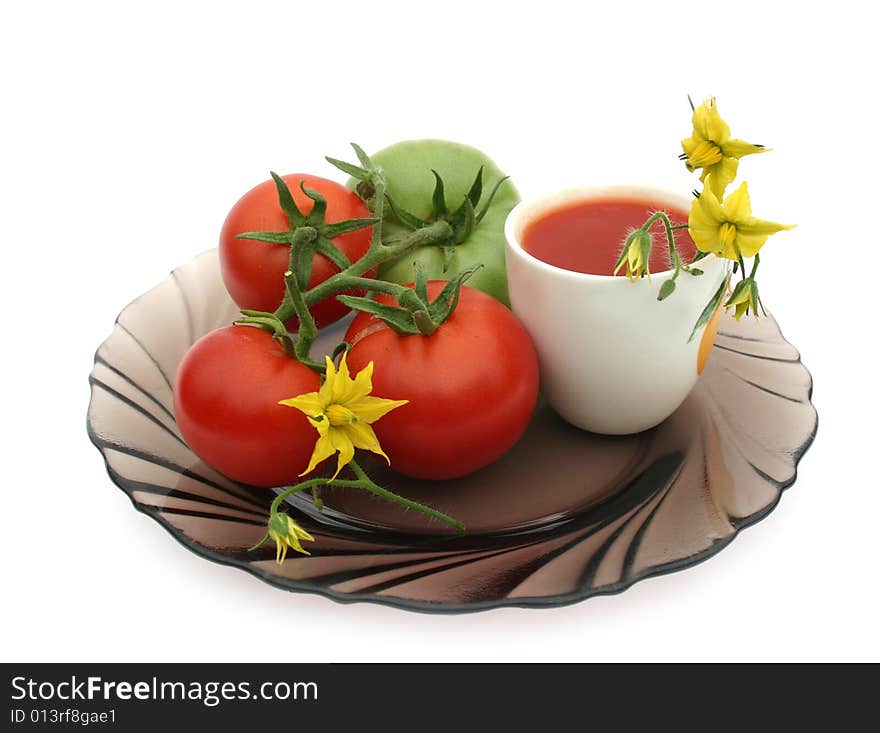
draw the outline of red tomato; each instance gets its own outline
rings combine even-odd
[[[463,286],[456,311],[431,336],[400,335],[374,317],[360,312],[349,328],[345,340],[353,345],[346,359],[352,374],[374,361],[373,395],[394,399],[408,399],[409,403],[385,415],[372,426],[395,471],[413,478],[446,479],[467,475],[493,462],[513,446],[528,425],[536,403],[538,391],[538,361],[531,339],[517,318],[499,302],[479,290]],[[432,300],[446,283],[432,280],[427,287]],[[388,295],[377,298],[382,303],[395,303]]]
[[[228,292],[240,308],[272,312],[279,306],[284,294],[284,273],[288,270],[290,248],[285,245],[235,238],[238,234],[257,231],[288,231],[289,223],[279,204],[275,183],[270,179],[253,188],[236,203],[228,215],[221,230],[219,248],[222,276]],[[310,213],[314,202],[299,189],[301,180],[310,189],[318,192],[327,199],[326,222],[331,223],[353,218],[368,218],[372,215],[358,195],[339,184],[320,177],[303,174],[292,174],[283,176],[300,211],[304,214]],[[338,236],[331,241],[353,262],[363,256],[369,248],[372,228],[368,227]],[[310,309],[318,327],[333,323],[349,311],[333,296],[317,303]],[[315,255],[309,284],[311,288],[338,272],[339,268],[322,255]],[[289,325],[292,331],[297,327],[295,318]]]
[[[253,485],[269,487],[292,484],[307,466],[318,435],[302,412],[276,403],[283,399],[318,390],[320,381],[317,373],[286,355],[280,344],[259,328],[247,326],[228,326],[211,332],[197,341],[185,355],[177,371],[174,393],[174,405],[176,421],[187,444],[205,462],[230,478]]]

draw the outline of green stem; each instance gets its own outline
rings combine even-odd
[[[364,484],[364,488],[381,497],[446,523],[463,532],[465,528],[463,523],[443,513],[424,505],[405,498],[375,484],[355,461],[350,461],[350,465],[358,478]]]
[[[401,297],[405,297],[406,293],[413,293],[412,289],[391,282],[355,276],[346,279],[347,288],[369,291],[381,292],[390,295],[399,301]]]
[[[302,248],[312,243],[317,238],[317,232],[312,226],[304,226],[295,228],[292,237],[287,272],[296,273],[298,260]],[[285,292],[282,302],[273,314],[283,322],[287,322],[294,317],[300,315],[289,288]],[[301,289],[297,285],[295,289],[301,293]],[[301,317],[299,322],[303,322]]]
[[[414,231],[395,244],[383,244],[381,233],[387,183],[381,171],[373,170],[371,182],[374,189],[373,215],[377,222],[373,227],[371,242],[365,255],[347,267],[305,293],[300,281],[298,266],[307,254],[304,250],[318,237],[318,231],[313,226],[298,226],[292,233],[288,269],[285,275],[285,292],[281,303],[272,315],[284,324],[296,316],[300,324],[292,356],[307,366],[321,373],[325,372],[325,366],[309,360],[309,352],[318,334],[317,327],[309,307],[325,299],[348,290],[368,290],[386,293],[395,297],[401,306],[408,307],[415,312],[422,305],[415,300],[415,294],[407,288],[362,276],[368,271],[389,260],[396,258],[417,247],[440,244],[454,238],[454,230],[447,221],[438,221]],[[289,344],[285,344],[285,349],[290,355]]]
[[[750,279],[754,279],[757,270],[760,263],[760,254],[756,253],[754,257],[753,267],[749,276]]]
[[[316,286],[304,294],[306,304],[312,305],[326,298],[351,288],[381,290],[384,282],[360,277],[366,272],[374,267],[387,261],[398,257],[413,249],[422,246],[439,244],[453,235],[452,227],[446,221],[439,221],[412,232],[400,242],[394,245],[372,244],[367,253],[349,267]],[[377,199],[377,210],[380,208]]]
[[[303,364],[322,373],[326,370],[326,365],[310,361],[309,354],[311,346],[317,337],[318,331],[314,319],[304,301],[302,292],[299,288],[298,280],[295,273],[288,271],[285,275],[285,284],[286,290],[300,323],[299,329],[295,346],[295,357]]]
[[[282,502],[295,493],[323,486],[334,486],[342,488],[358,488],[367,490],[389,501],[414,510],[450,525],[461,532],[465,529],[463,523],[449,516],[430,507],[408,499],[383,488],[372,481],[358,464],[352,460],[349,464],[357,477],[356,481],[334,478],[327,479],[323,478],[310,479],[289,487],[277,495],[270,505],[270,515],[277,513]]]
[[[290,487],[279,493],[271,503],[269,511],[270,515],[277,513],[282,502],[290,496],[298,492],[327,484],[329,482],[325,479],[310,479]]]
[[[687,227],[687,225],[681,225],[673,227],[669,218],[665,212],[660,211],[652,215],[641,228],[646,231],[658,220],[663,222],[669,251],[670,261],[673,266],[675,271],[673,279],[677,278],[679,273],[683,269],[688,270],[688,266],[683,266],[681,258],[676,249],[673,230],[678,228]]]
[[[746,279],[746,269],[743,256],[738,245],[734,241],[734,247],[738,262],[740,267],[741,273],[741,277],[743,281]]]

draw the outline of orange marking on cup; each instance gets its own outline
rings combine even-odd
[[[722,309],[721,302],[706,326],[700,343],[698,352],[697,369],[698,374],[701,374],[708,359],[718,331]]]

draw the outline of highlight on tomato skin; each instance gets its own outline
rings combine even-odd
[[[281,345],[262,329],[250,326],[239,325],[220,328],[202,337],[186,353],[177,371],[174,390],[174,414],[183,438],[192,451],[207,464],[232,479],[255,486],[274,487],[293,483],[308,464],[314,445],[314,432],[305,415],[277,403],[291,395],[318,390],[320,380],[317,373],[286,355]]]
[[[345,338],[352,345],[347,360],[353,372],[374,361],[373,388],[377,394],[389,394],[410,402],[388,414],[375,425],[375,432],[395,472],[418,479],[450,479],[468,475],[492,463],[513,447],[530,422],[538,397],[538,359],[529,335],[514,314],[493,297],[463,285],[457,309],[431,336],[400,335],[374,317],[361,312],[352,323]],[[435,298],[445,283],[441,281],[428,282],[428,297]],[[387,296],[379,296],[379,301],[390,305],[393,301]]]
[[[291,226],[279,203],[274,180],[267,180],[248,191],[231,209],[221,229],[219,247],[222,278],[229,294],[240,308],[270,312],[276,311],[284,295],[284,273],[288,270],[290,249],[287,245],[236,238],[245,232],[285,232]],[[327,201],[325,221],[329,223],[352,219],[368,218],[372,215],[362,200],[353,192],[333,181],[309,174],[289,174],[281,177],[288,187],[299,210],[304,214],[309,214],[315,202],[301,190],[300,184],[321,194]],[[368,251],[373,228],[366,227],[333,238],[332,242],[353,262],[362,257]],[[321,301],[309,308],[319,328],[333,323],[350,311],[333,296]],[[322,254],[315,254],[308,288],[313,287],[339,272],[339,268]],[[297,330],[298,324],[295,319],[287,323],[290,330]],[[364,294],[352,291],[353,296]]]

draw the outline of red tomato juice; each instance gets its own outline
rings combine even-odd
[[[546,214],[527,225],[522,238],[522,248],[534,257],[554,266],[576,272],[600,275],[611,275],[627,235],[631,230],[641,227],[651,215],[659,210],[666,211],[674,225],[687,223],[688,214],[683,210],[649,200],[610,197],[567,204]],[[661,220],[650,228],[655,242],[650,259],[650,267],[652,274],[671,269],[665,229]],[[687,230],[675,230],[676,246],[684,262],[689,263],[697,252]],[[625,274],[625,267],[618,272],[621,277]]]

